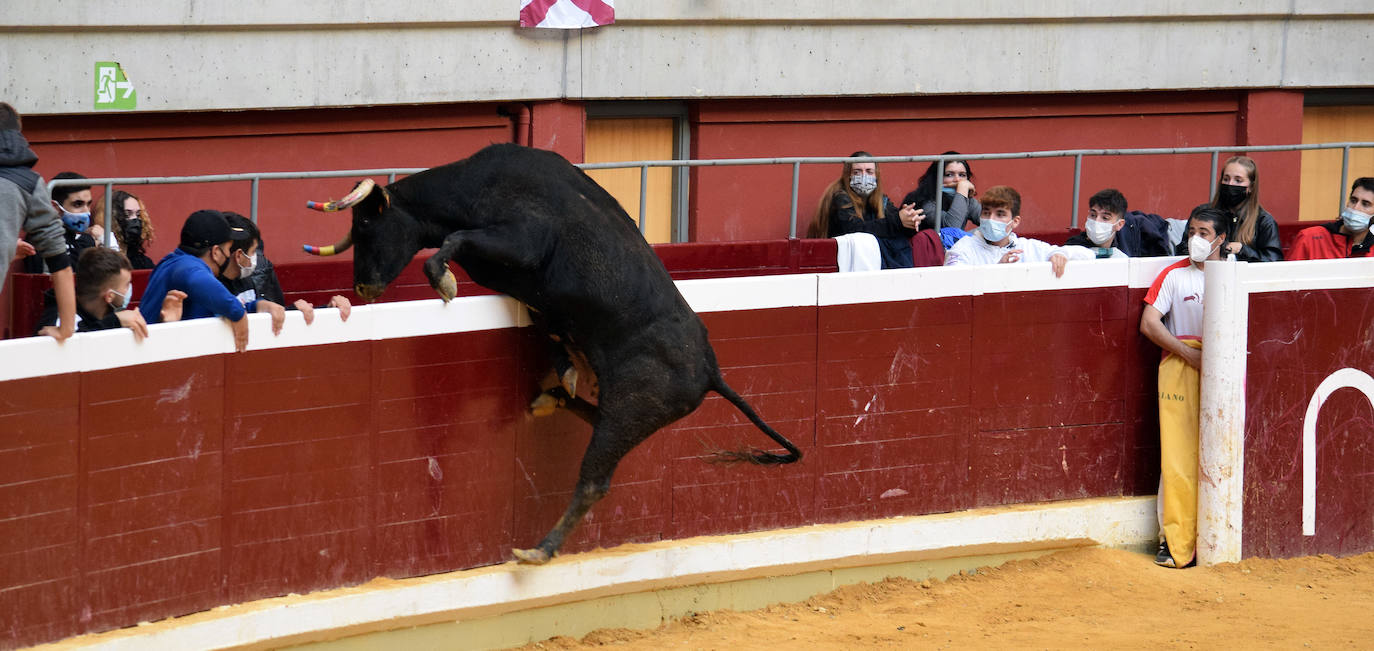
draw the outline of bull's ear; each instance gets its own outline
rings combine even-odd
[[[389,192],[382,186],[375,186],[369,194],[357,204],[356,210],[361,214],[366,215],[380,216],[391,204],[391,197]]]

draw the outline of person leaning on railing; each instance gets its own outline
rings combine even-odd
[[[897,209],[881,191],[881,178],[877,163],[871,162],[845,162],[840,177],[830,184],[822,194],[815,216],[808,229],[808,238],[833,238],[856,232],[869,233],[877,238],[883,269],[913,267],[911,238],[916,235],[916,229],[923,213],[908,204]],[[853,152],[849,157],[870,157],[868,151]]]
[[[1250,262],[1282,261],[1283,257],[1276,219],[1260,205],[1260,188],[1256,163],[1249,156],[1234,156],[1226,160],[1215,195],[1210,202],[1199,206],[1219,209],[1227,213],[1232,220],[1228,229],[1230,237],[1221,255],[1234,254],[1238,260]],[[1175,253],[1182,255],[1187,255],[1187,241],[1179,242]]]
[[[313,323],[315,306],[301,298],[289,305],[285,304],[284,294],[271,262],[266,257],[264,243],[257,225],[247,218],[235,212],[225,211],[224,215],[231,228],[249,233],[249,239],[234,241],[231,245],[231,256],[233,260],[221,275],[220,279],[223,285],[242,302],[250,312],[256,304],[265,303],[297,310],[301,312],[307,325]],[[338,308],[343,321],[347,321],[351,311],[351,302],[343,295],[335,295],[320,308]]]

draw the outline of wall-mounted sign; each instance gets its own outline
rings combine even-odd
[[[98,110],[115,109],[128,110],[135,109],[137,97],[133,85],[127,78],[120,64],[116,62],[95,62],[95,93],[94,108]]]

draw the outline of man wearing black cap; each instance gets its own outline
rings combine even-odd
[[[246,231],[231,229],[222,213],[212,210],[199,210],[188,217],[181,231],[180,245],[160,261],[149,278],[139,309],[148,324],[163,322],[163,302],[170,292],[184,292],[182,319],[188,319],[220,316],[228,320],[233,330],[236,349],[241,352],[247,348],[248,332],[245,307],[219,282],[218,277],[230,262],[230,244],[235,239],[245,239],[251,236]],[[274,333],[280,333],[281,321],[274,313],[273,324]]]

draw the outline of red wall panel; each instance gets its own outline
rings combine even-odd
[[[222,356],[211,356],[83,373],[81,377],[83,460],[82,568],[84,585],[83,624],[95,630],[201,610],[222,602],[222,442],[224,399],[224,364]],[[137,504],[148,499],[164,508],[140,509]]]
[[[78,499],[80,470],[79,443],[79,375],[65,374],[27,380],[0,383],[0,468],[5,469],[0,479],[0,642],[11,640],[6,646],[31,644],[64,636],[78,627],[81,554],[80,539],[71,533],[80,529],[81,516]]]
[[[12,640],[40,641],[208,608],[217,604],[364,582],[373,576],[412,576],[503,562],[513,546],[532,547],[553,525],[568,504],[591,428],[566,412],[536,420],[525,410],[549,364],[544,336],[525,328],[256,351],[7,383],[0,396],[0,461],[22,468],[23,481],[0,484],[0,528],[35,544],[0,544],[0,555],[17,563],[0,573]],[[596,505],[563,547],[565,553],[630,542],[760,530],[831,521],[949,511],[985,504],[1113,495],[1148,481],[1130,476],[1122,397],[1133,374],[1097,366],[1105,359],[1129,367],[1142,362],[1116,339],[1133,329],[1125,289],[1109,289],[932,299],[912,302],[703,313],[725,378],[765,420],[805,452],[801,463],[777,467],[710,463],[702,458],[714,451],[777,447],[727,401],[713,393],[698,410],[648,439],[621,461],[609,496]],[[990,395],[1033,405],[989,411],[983,401]],[[49,446],[49,423],[75,434]],[[1023,356],[1055,360],[1049,375]],[[989,357],[999,360],[996,374],[974,369]]]
[[[1329,374],[1346,367],[1369,372],[1374,369],[1374,350],[1368,343],[1368,316],[1364,306],[1374,299],[1374,289],[1345,289],[1261,293],[1250,296],[1250,314],[1283,314],[1283,319],[1251,319],[1248,338],[1249,364],[1246,383],[1243,556],[1288,557],[1318,553],[1351,554],[1374,550],[1374,476],[1369,473],[1374,452],[1369,433],[1374,430],[1374,410],[1365,396],[1354,389],[1341,389],[1332,394],[1318,416],[1316,434],[1317,455],[1316,536],[1302,536],[1302,435],[1305,410],[1315,390]]]

